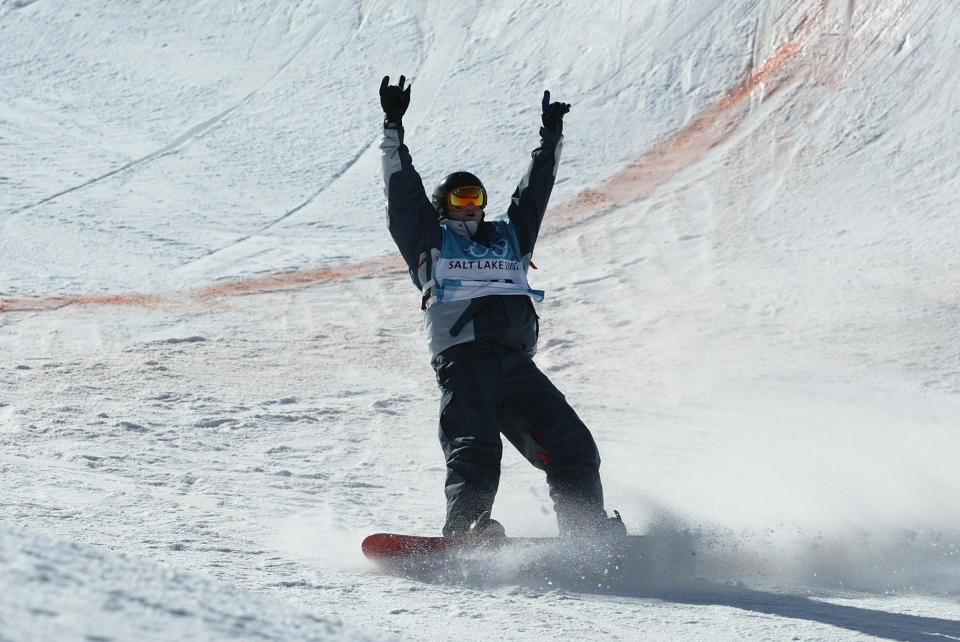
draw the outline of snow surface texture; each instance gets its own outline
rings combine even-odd
[[[954,209],[960,181],[959,5],[945,2],[827,0],[482,3],[333,1],[116,3],[20,0],[0,3],[0,585],[0,639],[342,639],[354,637],[430,639],[960,639],[960,340],[960,222]],[[607,500],[652,547],[649,572],[617,587],[594,590],[501,577],[479,585],[421,582],[381,575],[361,558],[359,541],[373,530],[435,534],[441,525],[443,464],[434,431],[438,395],[419,327],[418,296],[399,264],[384,225],[378,152],[380,77],[404,73],[414,83],[406,137],[427,186],[455,168],[478,172],[492,192],[491,214],[501,212],[535,145],[541,91],[573,104],[553,203],[537,251],[533,284],[546,290],[538,363],[566,393],[599,440]],[[507,449],[496,513],[514,535],[550,535],[556,530],[541,473]]]

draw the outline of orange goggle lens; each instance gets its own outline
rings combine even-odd
[[[449,209],[456,211],[461,211],[472,205],[476,208],[482,210],[486,204],[486,193],[483,187],[475,186],[457,188],[449,192],[447,196],[447,205]]]

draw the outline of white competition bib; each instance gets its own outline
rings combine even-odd
[[[469,299],[490,295],[527,295],[538,301],[543,301],[544,291],[534,290],[529,287],[515,232],[508,221],[499,220],[491,222],[497,231],[488,247],[469,238],[461,237],[443,225],[444,235],[440,258],[436,266],[434,279],[437,298],[439,302]]]

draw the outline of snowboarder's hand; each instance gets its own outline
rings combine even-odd
[[[542,103],[542,120],[544,128],[562,134],[563,116],[570,111],[571,105],[567,103],[557,102],[550,103],[550,93],[548,89],[544,93]]]
[[[385,115],[384,126],[388,128],[402,128],[402,118],[410,102],[410,92],[412,85],[405,87],[405,75],[400,75],[398,85],[389,85],[389,76],[384,76],[380,88],[380,102]]]

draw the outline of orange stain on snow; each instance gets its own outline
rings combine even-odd
[[[747,100],[762,86],[770,95],[793,77],[782,73],[804,48],[799,41],[791,41],[780,46],[763,64],[701,113],[686,126],[656,145],[641,157],[607,180],[598,188],[585,191],[550,212],[551,225],[561,226],[607,209],[627,204],[648,196],[682,170],[695,165],[712,149],[726,140],[749,112],[750,106]]]
[[[653,147],[641,157],[605,181],[600,187],[582,192],[571,200],[550,211],[549,226],[562,227],[571,223],[638,200],[650,195],[679,172],[696,164],[712,149],[726,141],[751,109],[750,99],[759,90],[763,90],[762,100],[768,98],[800,77],[799,58],[812,31],[825,17],[826,3],[821,1],[812,12],[803,17],[792,31],[789,40],[777,48],[771,55],[688,124]]]
[[[398,257],[390,255],[370,259],[335,267],[293,271],[253,278],[236,280],[207,286],[194,292],[191,297],[198,300],[214,299],[245,294],[295,288],[319,282],[338,281],[399,271],[403,268],[402,260]]]
[[[209,285],[196,290],[164,294],[142,294],[136,293],[86,296],[72,295],[57,297],[33,297],[0,299],[0,312],[51,310],[74,305],[92,305],[138,307],[145,309],[158,309],[203,304],[229,297],[247,294],[297,288],[319,282],[340,281],[361,277],[366,277],[400,271],[403,267],[402,259],[392,256],[379,257],[335,267],[285,272],[259,277],[240,279]]]

